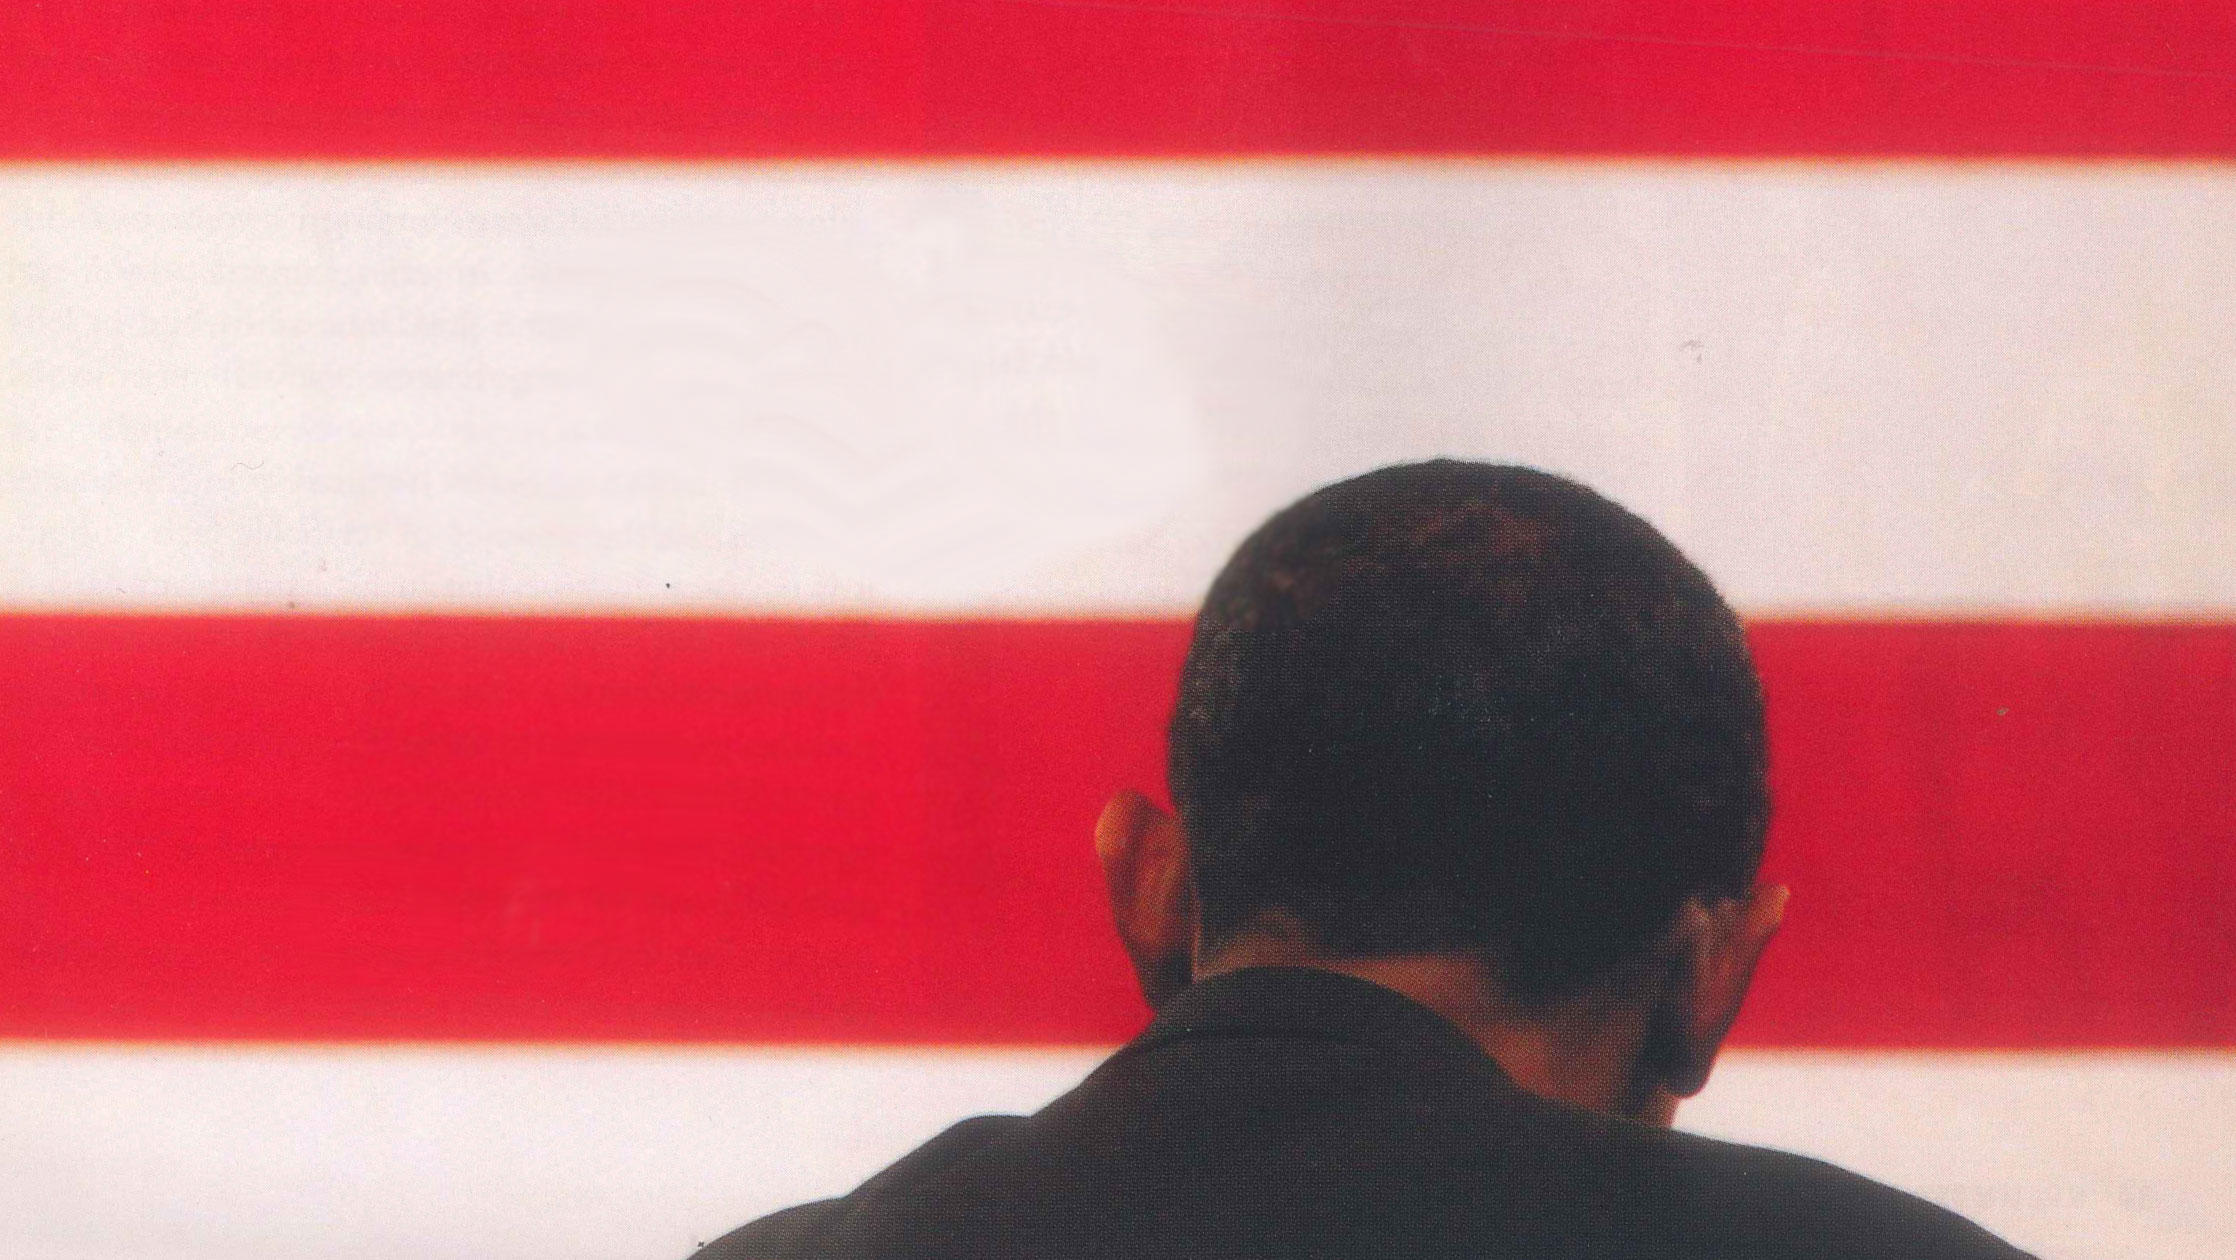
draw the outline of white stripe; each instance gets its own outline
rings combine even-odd
[[[1100,1056],[1074,1051],[821,1051],[546,1048],[343,1048],[17,1047],[0,1053],[0,1255],[67,1260],[256,1260],[303,1256],[679,1260],[697,1242],[780,1205],[841,1192],[954,1119],[981,1112],[1031,1110],[1069,1086]],[[2236,1176],[2227,1137],[2236,1130],[2236,1054],[1751,1054],[1732,1055],[1685,1115],[1686,1126],[1817,1154],[1945,1202],[2044,1256],[2070,1260],[2206,1260],[2236,1236]]]
[[[1384,462],[1436,453],[1518,459],[1578,474],[1657,520],[1751,611],[2220,613],[2236,606],[2236,178],[2230,167],[1348,162],[1344,163],[601,167],[18,167],[0,171],[0,607],[1094,613],[1186,609],[1241,532],[1304,487]]]
[[[2047,1260],[2226,1259],[2236,1228],[2236,1053],[1754,1052],[1726,1056],[1705,1092],[1681,1111],[1682,1127],[1719,1137],[1794,1150],[1831,1160],[1960,1211]]]
[[[778,1206],[842,1191],[960,1116],[1038,1105],[1075,1083],[1099,1055],[1049,1052],[811,1052],[549,1048],[193,1048],[152,1046],[0,1048],[0,1256],[78,1260],[369,1257],[680,1260],[697,1243]]]

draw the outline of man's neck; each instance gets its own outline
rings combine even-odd
[[[1647,1020],[1641,1004],[1610,993],[1594,993],[1530,1009],[1510,1001],[1487,963],[1461,955],[1423,954],[1353,958],[1327,958],[1297,936],[1285,933],[1243,937],[1198,960],[1197,978],[1259,966],[1313,967],[1363,979],[1395,991],[1447,1019],[1491,1056],[1517,1084],[1533,1093],[1597,1111],[1667,1125],[1675,1110],[1663,1098],[1638,1089],[1638,1068]]]

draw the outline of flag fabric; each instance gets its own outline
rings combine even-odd
[[[2236,14],[2182,4],[1546,4],[1379,0],[1179,5],[931,0],[808,5],[109,1],[0,11],[0,1257],[671,1256],[781,1204],[839,1192],[957,1117],[1053,1098],[1145,1019],[1101,906],[1088,829],[1110,790],[1162,787],[1162,733],[1194,603],[1228,549],[1269,511],[1326,480],[1431,454],[1524,462],[1576,476],[1642,513],[1702,564],[1747,619],[1769,696],[1776,811],[1768,866],[1795,898],[1723,1065],[1682,1126],[1819,1154],[1946,1203],[2047,1257],[2218,1257],[2236,1234],[2236,195]]]

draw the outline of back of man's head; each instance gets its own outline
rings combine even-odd
[[[1570,995],[1652,944],[1687,899],[1743,896],[1759,865],[1768,811],[1761,691],[1738,622],[1704,575],[1645,521],[1577,483],[1526,468],[1442,461],[1388,468],[1327,487],[1281,511],[1245,541],[1214,583],[1198,619],[1170,732],[1170,784],[1188,841],[1203,947],[1212,951],[1276,911],[1294,920],[1329,957],[1462,953],[1491,963],[1510,997],[1533,1003]]]

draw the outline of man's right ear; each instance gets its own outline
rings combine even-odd
[[[1137,791],[1121,790],[1105,807],[1095,827],[1095,848],[1104,873],[1116,929],[1132,963],[1145,999],[1153,1010],[1192,981],[1196,912],[1187,841],[1177,819]]]

